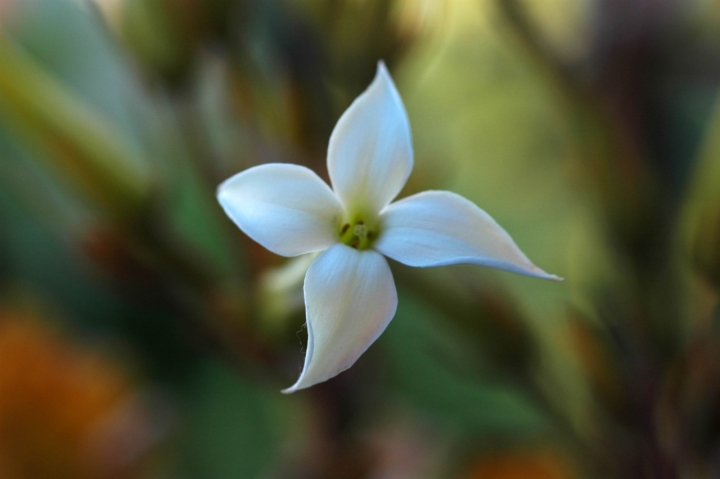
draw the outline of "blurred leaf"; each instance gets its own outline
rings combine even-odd
[[[0,186],[6,195],[11,196],[25,211],[49,225],[61,236],[72,236],[82,229],[88,216],[86,212],[68,190],[59,185],[42,165],[30,159],[27,151],[21,148],[7,130],[0,128]],[[1,197],[0,202],[7,201],[7,197]]]
[[[8,271],[14,285],[30,288],[36,302],[41,307],[51,307],[54,312],[77,328],[93,335],[97,334],[111,336],[123,341],[142,364],[144,375],[166,384],[183,381],[197,357],[188,344],[192,338],[188,338],[177,315],[156,304],[129,304],[110,291],[110,285],[103,282],[75,244],[66,242],[48,225],[28,214],[4,191],[0,189],[0,217]]]
[[[17,11],[9,32],[28,55],[52,77],[100,112],[117,128],[124,133],[125,139],[137,148],[143,147],[141,139],[149,133],[146,120],[155,106],[143,88],[135,67],[114,40],[91,8],[82,8],[81,3],[74,0],[26,0]]]
[[[192,147],[185,146],[193,140],[178,138],[178,128],[172,131],[166,131],[164,145],[158,145],[156,155],[164,159],[169,167],[167,173],[167,187],[163,192],[163,211],[170,230],[168,241],[176,241],[180,238],[199,252],[203,261],[212,264],[212,269],[226,274],[237,273],[238,265],[232,249],[238,245],[232,243],[227,233],[236,230],[227,228],[228,222],[214,196],[214,186],[207,181],[199,165],[200,160],[194,161]]]
[[[189,385],[188,412],[190,422],[185,432],[186,452],[185,459],[191,476],[212,479],[245,478],[261,477],[261,473],[268,471],[277,457],[280,437],[277,424],[273,420],[273,412],[278,396],[277,391],[264,391],[213,363],[207,362],[198,368],[195,380]]]
[[[139,153],[130,147],[106,119],[45,72],[34,62],[8,37],[0,35],[0,112],[4,121],[24,142],[26,146],[40,151],[40,158],[45,159],[70,182],[79,186],[89,196],[104,208],[122,218],[135,211],[140,207],[149,191],[150,181],[148,172],[139,161],[134,161]]]
[[[173,12],[168,3],[161,0],[129,0],[124,3],[123,18],[121,29],[125,40],[130,46],[138,58],[161,73],[173,76],[179,74],[189,61],[189,46],[183,42],[183,38],[177,25],[173,24],[173,19],[177,16],[177,12]],[[180,8],[180,4],[173,7]]]
[[[453,6],[449,32],[437,48],[424,53],[428,57],[409,64],[400,73],[399,83],[412,125],[418,168],[426,161],[439,161],[437,157],[423,156],[423,152],[442,151],[441,169],[453,172],[451,180],[433,187],[457,192],[474,202],[498,221],[533,262],[548,271],[566,278],[566,282],[560,284],[474,267],[467,267],[481,282],[497,281],[508,287],[533,334],[542,361],[535,364],[539,376],[553,386],[547,389],[554,403],[574,419],[586,418],[589,413],[588,392],[575,363],[566,348],[558,347],[558,341],[564,334],[566,304],[580,290],[577,271],[585,282],[608,263],[595,253],[604,245],[598,208],[588,190],[579,188],[569,178],[572,157],[576,154],[570,136],[572,125],[547,79],[527,58],[517,44],[500,38],[480,4],[488,6],[489,2],[457,2]]]
[[[415,301],[407,295],[401,295],[401,301],[394,320],[381,340],[387,351],[391,366],[391,386],[401,396],[436,415],[453,427],[479,434],[519,435],[542,431],[547,425],[547,421],[523,393],[510,383],[483,371],[478,357],[470,341],[420,301]]]

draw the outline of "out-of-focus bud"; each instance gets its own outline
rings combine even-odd
[[[267,269],[260,277],[258,292],[258,310],[263,323],[262,327],[272,331],[282,330],[292,315],[303,310],[304,303],[303,286],[305,275],[310,265],[319,254],[311,253],[288,260],[283,266]]]
[[[138,472],[139,461],[158,438],[150,423],[146,410],[123,371],[92,352],[71,344],[31,315],[14,311],[0,310],[0,410],[0,474],[5,479],[33,479],[44,477],[86,479],[102,479],[129,477]]]
[[[150,174],[140,152],[131,147],[112,124],[41,68],[9,38],[0,33],[0,119],[34,154],[34,158],[46,160],[60,176],[73,186],[78,187],[103,210],[121,220],[127,219],[138,213],[147,198],[150,188]]]

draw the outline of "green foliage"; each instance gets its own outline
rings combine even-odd
[[[183,433],[182,460],[191,476],[212,479],[263,477],[276,464],[279,452],[280,429],[276,410],[278,399],[277,390],[269,390],[244,379],[239,379],[218,363],[204,362],[195,369],[194,378],[185,385],[188,389],[185,404],[188,421]]]
[[[432,456],[434,470],[459,470],[456,454],[486,455],[489,448],[552,443],[576,457],[588,477],[646,478],[713,475],[717,417],[720,256],[720,127],[717,20],[703,2],[675,2],[688,15],[648,11],[665,2],[583,2],[528,0],[450,1],[435,10],[414,1],[126,0],[89,5],[73,0],[0,1],[0,327],[9,304],[29,309],[82,346],[100,350],[130,377],[136,398],[159,389],[164,402],[139,422],[154,441],[139,454],[158,474],[132,471],[127,477],[255,478],[292,471],[293,477],[382,477],[398,457]],[[567,278],[561,286],[472,267],[449,267],[430,272],[393,269],[401,298],[396,317],[357,369],[302,393],[282,398],[278,392],[297,373],[302,267],[270,279],[264,274],[282,262],[235,230],[214,199],[216,186],[231,174],[257,164],[281,161],[306,165],[325,177],[326,140],[339,114],[367,84],[379,59],[386,60],[408,108],[417,166],[403,195],[426,189],[450,189],[486,208],[540,267]],[[421,452],[436,436],[450,439],[447,451]],[[170,428],[154,424],[167,409]],[[0,463],[4,459],[0,426]]]
[[[522,390],[510,380],[494,372],[483,359],[470,338],[448,324],[448,319],[438,314],[420,300],[415,300],[409,295],[402,295],[397,314],[380,343],[386,349],[390,370],[390,385],[393,391],[414,406],[423,409],[450,428],[474,435],[520,437],[545,432],[549,422]]]

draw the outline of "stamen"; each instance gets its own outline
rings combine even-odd
[[[353,230],[353,234],[358,237],[366,237],[367,233],[367,228],[363,223],[359,222],[354,226]]]
[[[370,247],[378,235],[376,230],[371,230],[364,220],[365,219],[358,219],[354,221],[342,224],[339,233],[339,238],[342,243],[356,249],[364,250]],[[374,228],[374,222],[370,224]]]

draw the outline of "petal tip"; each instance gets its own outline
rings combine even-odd
[[[376,75],[380,75],[381,74],[389,76],[389,72],[385,63],[384,60],[380,59],[382,60],[378,60],[377,67],[377,71]]]
[[[290,387],[285,389],[282,389],[280,392],[287,395],[291,394],[297,391],[297,387],[294,385]]]
[[[377,64],[377,68],[375,77],[372,83],[375,84],[381,81],[391,86],[391,90],[396,90],[395,84],[389,71],[386,65],[383,60],[379,60]]]
[[[226,179],[219,184],[216,189],[216,197],[220,203],[221,202],[222,202],[221,198],[228,188],[227,188],[231,180],[235,179],[236,177],[239,173],[238,173]]]
[[[303,371],[297,381],[291,386],[287,388],[281,390],[281,393],[288,395],[308,388],[314,386],[314,385],[325,381],[313,382],[307,382]]]
[[[533,264],[532,272],[531,276],[533,276],[540,279],[544,279],[556,282],[563,282],[565,278],[552,274],[548,273],[542,269],[534,265]]]
[[[564,282],[564,278],[558,276],[553,274],[548,273],[542,269],[534,265],[534,276],[541,279],[544,279],[556,282]]]

